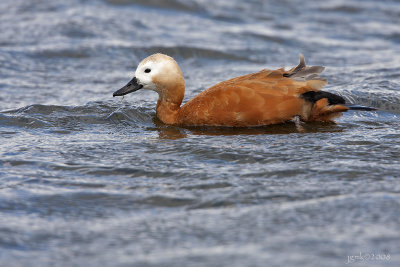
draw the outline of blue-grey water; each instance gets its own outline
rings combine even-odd
[[[363,0],[290,1],[194,0],[1,0],[0,9],[0,266],[346,266],[400,266],[400,2]],[[377,112],[347,112],[335,124],[305,124],[302,131],[292,123],[267,127],[243,129],[205,128],[183,128],[164,125],[155,118],[156,93],[139,91],[122,98],[112,98],[112,93],[128,82],[141,59],[155,52],[162,52],[174,57],[182,68],[187,86],[185,101],[217,82],[261,69],[297,65],[299,52],[305,54],[308,64],[327,66],[324,76],[330,81],[325,90],[343,95],[349,102],[380,108]]]

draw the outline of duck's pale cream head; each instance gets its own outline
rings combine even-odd
[[[144,89],[152,90],[158,93],[160,100],[174,103],[180,105],[184,95],[185,85],[182,73],[177,63],[173,58],[163,54],[158,53],[150,56],[141,61],[135,72],[135,77],[126,85],[122,88],[114,92],[113,96],[121,96],[138,90],[143,88]]]

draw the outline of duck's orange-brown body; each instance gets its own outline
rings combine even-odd
[[[159,101],[157,108],[157,115],[162,121],[166,114],[173,115],[168,119],[163,121],[169,124],[200,126],[234,126],[238,127],[267,125],[281,123],[292,120],[295,116],[299,116],[303,121],[330,121],[334,118],[341,115],[340,112],[349,110],[346,106],[340,105],[330,106],[327,101],[323,100],[315,104],[307,101],[301,97],[301,94],[310,91],[317,91],[326,83],[320,80],[302,81],[297,81],[283,76],[286,72],[282,69],[276,70],[263,70],[259,72],[235,78],[219,83],[204,91],[189,101],[181,107],[177,105],[171,106],[167,104],[168,108],[164,109],[162,101]]]
[[[161,54],[155,54],[141,62],[136,72],[138,83],[142,82],[141,87],[146,88],[146,86],[160,94],[156,109],[157,117],[166,124],[194,126],[224,126],[239,127],[267,125],[281,123],[292,120],[297,116],[304,121],[331,121],[349,108],[343,105],[344,99],[329,93],[321,92],[341,99],[338,103],[330,103],[329,99],[323,96],[316,98],[304,97],[309,92],[318,92],[327,82],[317,75],[325,68],[319,66],[307,67],[302,56],[298,66],[288,71],[283,69],[271,70],[266,69],[259,72],[237,77],[217,84],[199,94],[181,107],[185,88],[183,77],[177,63],[171,58]],[[168,70],[155,71],[150,80],[143,72],[148,73],[157,68],[165,69],[164,61],[168,62]]]
[[[309,112],[311,105],[307,104],[304,99],[298,97],[305,90],[313,90],[302,83],[283,77],[283,70],[272,71],[264,70],[257,73],[250,74],[222,82],[201,93],[180,108],[177,114],[176,123],[187,125],[217,125],[240,126],[247,126],[266,125],[280,123],[293,119],[294,116],[302,116],[305,112]]]

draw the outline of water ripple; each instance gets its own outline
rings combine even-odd
[[[12,266],[248,266],[297,266],[337,266],[346,264],[347,255],[358,255],[359,251],[390,254],[391,260],[375,264],[400,266],[399,252],[400,174],[400,102],[399,1],[341,0],[316,1],[160,0],[53,0],[1,0],[0,8],[0,262]],[[112,97],[112,92],[126,83],[142,58],[157,52],[166,53],[176,58],[183,71],[187,86],[185,102],[203,90],[223,80],[262,69],[296,66],[299,52],[305,54],[308,64],[326,66],[327,90],[342,95],[350,103],[378,107],[378,112],[346,112],[335,124],[305,123],[298,127],[293,122],[265,127],[239,128],[166,126],[155,117],[156,94],[142,90],[123,99]]]

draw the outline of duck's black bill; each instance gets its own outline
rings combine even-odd
[[[122,96],[138,90],[142,88],[144,86],[140,84],[138,84],[136,77],[134,77],[129,83],[120,89],[116,91],[113,93],[113,97],[118,96]]]

